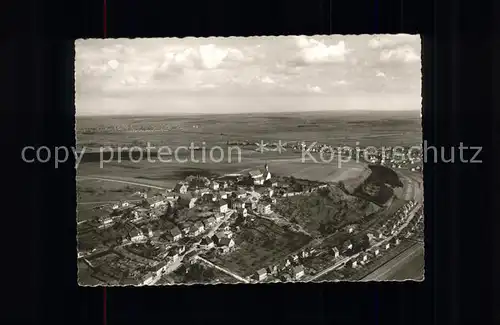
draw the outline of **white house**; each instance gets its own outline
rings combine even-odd
[[[292,271],[293,278],[297,280],[304,276],[305,274],[304,267],[301,265],[297,265],[299,266],[294,267]]]
[[[226,237],[225,237],[221,239],[219,243],[220,246],[224,246],[230,248],[234,247],[235,243],[233,239]]]
[[[144,234],[139,229],[135,228],[133,228],[129,233],[130,238],[132,242],[138,242],[144,240],[145,238]]]
[[[334,258],[338,258],[339,257],[339,253],[340,253],[337,247],[333,247]]]
[[[271,204],[268,202],[260,202],[257,207],[259,213],[262,214],[270,214],[272,212],[271,208]]]
[[[148,273],[144,275],[141,279],[141,284],[144,285],[149,285],[153,284],[153,283],[155,279],[155,274],[152,272],[148,272]]]
[[[248,214],[248,212],[246,208],[242,208],[238,209],[238,214],[243,217],[246,217]]]
[[[267,277],[267,273],[266,269],[263,268],[259,270],[256,273],[256,278],[258,281],[262,281],[266,279]]]
[[[344,245],[343,246],[345,250],[351,250],[353,247],[353,245],[349,239],[348,241],[344,242]]]
[[[210,188],[213,190],[218,190],[220,186],[220,184],[218,182],[214,181],[210,184]]]
[[[173,191],[180,194],[186,194],[188,190],[188,186],[186,184],[182,183],[178,183],[174,188]]]
[[[356,268],[357,266],[358,265],[356,260],[352,261],[352,265],[351,263],[352,268]]]
[[[390,247],[390,243],[386,243],[384,246],[384,247],[387,251]]]

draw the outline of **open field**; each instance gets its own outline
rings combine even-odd
[[[183,265],[173,272],[168,275],[168,278],[174,283],[189,283],[193,284],[200,283],[240,283],[236,279],[225,273],[215,268],[206,265],[202,263],[195,263],[197,264],[187,265],[188,264]]]
[[[424,253],[424,249],[419,249],[415,254],[408,257],[408,259],[404,260],[403,265],[399,264],[390,271],[385,276],[387,280],[408,280],[406,279],[415,280],[423,280],[425,271],[424,269],[425,263]]]
[[[241,232],[235,236],[236,250],[226,255],[220,256],[206,256],[207,259],[220,266],[228,269],[242,276],[249,276],[259,269],[274,263],[281,261],[291,253],[295,251],[309,242],[311,238],[301,233],[292,232],[278,226],[271,221],[264,219],[258,218],[251,224],[241,229]]]
[[[355,273],[349,277],[349,280],[360,281],[402,280],[406,279],[417,280],[421,280],[423,276],[423,246],[412,241],[403,241],[399,246],[393,247],[387,252],[381,250],[381,255],[364,266],[359,268]],[[349,276],[350,272],[349,267],[341,271],[345,276]],[[331,279],[331,275],[327,274],[319,280],[326,280]],[[405,277],[397,280],[394,276],[399,274]],[[419,255],[421,259],[419,262]]]
[[[318,141],[335,145],[354,145],[358,142],[364,146],[373,145],[375,147],[414,144],[422,143],[421,126],[421,119],[418,112],[407,111],[395,112],[363,112],[330,111],[326,112],[283,113],[275,114],[238,114],[193,116],[103,117],[77,117],[77,145],[89,147],[127,145],[144,145],[149,142],[154,146],[166,145],[173,146],[186,146],[193,142],[199,145],[204,141],[209,145],[223,144],[227,141],[289,141],[303,140],[309,142]],[[306,123],[310,127],[303,127]]]
[[[106,204],[109,207],[112,202],[116,202],[124,200],[135,201],[141,198],[133,194],[139,191],[145,192],[150,194],[158,192],[159,190],[145,187],[132,185],[124,183],[103,180],[87,179],[78,179],[76,187],[78,197],[77,208],[77,215],[78,221],[88,220],[96,216],[103,216],[109,214],[109,210],[101,210],[97,208]]]
[[[76,189],[79,196],[78,202],[117,201],[127,199],[136,199],[139,197],[132,195],[138,191],[143,191],[149,189],[140,186],[136,186],[123,183],[103,180],[85,179],[79,179],[77,183]]]
[[[134,179],[152,185],[171,187],[178,181],[191,174],[198,174],[206,176],[233,173],[260,167],[267,161],[273,173],[279,176],[290,176],[312,180],[337,182],[352,177],[363,165],[352,161],[339,163],[336,156],[331,162],[329,154],[325,154],[326,163],[301,162],[301,152],[294,152],[289,148],[281,153],[270,151],[262,153],[245,147],[241,148],[241,156],[237,151],[228,149],[227,141],[247,141],[251,143],[263,141],[268,143],[302,141],[308,145],[315,141],[333,146],[368,146],[415,145],[421,143],[421,121],[418,112],[310,112],[306,113],[294,113],[239,115],[173,116],[126,117],[77,117],[77,146],[87,148],[77,171],[78,176],[91,175],[117,177],[130,180]],[[98,151],[91,153],[92,149],[101,146],[133,146],[146,147],[148,141],[154,148],[165,144],[174,150],[180,146],[188,146],[192,143],[197,146],[207,147],[206,160],[201,159],[202,153],[197,150],[192,158],[189,152],[180,151],[179,160],[162,162],[155,158],[148,161],[147,157],[136,163],[129,160],[127,153],[123,154],[122,161],[104,162],[101,169],[99,162],[100,156]],[[209,150],[215,145],[220,146],[224,153],[224,159],[220,162],[210,161]],[[116,151],[113,159],[119,158]],[[214,157],[221,157],[216,151]],[[302,127],[306,124],[315,127]],[[312,155],[319,159],[319,154]]]

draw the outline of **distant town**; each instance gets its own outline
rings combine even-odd
[[[171,189],[159,190],[152,195],[140,190],[134,193],[135,199],[125,198],[114,203],[100,205],[94,208],[92,218],[78,222],[78,249],[79,283],[83,285],[151,285],[193,283],[247,283],[304,281],[377,280],[381,279],[379,270],[393,259],[416,245],[423,245],[423,188],[421,178],[422,167],[421,152],[414,157],[394,158],[387,152],[383,157],[378,154],[370,155],[363,171],[347,180],[337,183],[314,181],[273,175],[273,169],[280,169],[279,163],[272,165],[266,163],[260,168],[241,173],[210,177],[190,175]],[[300,150],[299,144],[288,145],[293,149]],[[405,171],[404,176],[395,170]]]

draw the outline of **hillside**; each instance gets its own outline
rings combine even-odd
[[[357,197],[349,195],[333,185],[323,191],[309,195],[289,197],[278,200],[276,207],[277,212],[292,222],[297,223],[314,236],[320,236],[331,232],[348,224],[360,222],[365,217],[379,210],[374,204]]]

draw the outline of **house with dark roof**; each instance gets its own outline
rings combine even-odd
[[[233,239],[232,238],[224,237],[219,242],[219,246],[227,247],[230,248],[234,247],[235,243]]]
[[[168,267],[168,264],[164,261],[162,261],[154,265],[151,269],[151,271],[155,273],[156,276],[160,276],[165,272]]]
[[[228,209],[228,205],[226,201],[222,200],[221,200],[216,203],[216,204],[218,212],[222,213],[226,213]]]
[[[247,195],[247,191],[244,189],[240,188],[238,189],[232,193],[233,197],[235,197],[241,199],[245,198]]]
[[[201,241],[200,245],[204,248],[207,249],[213,248],[215,245],[214,241],[209,237],[204,237]]]
[[[215,244],[220,245],[222,245],[219,243],[223,240],[222,239],[226,238],[226,234],[225,236],[224,232],[220,231],[215,234],[214,234],[212,238],[215,243]]]
[[[343,249],[344,251],[351,250],[353,247],[353,245],[351,241],[350,240],[346,240],[348,241],[345,241],[343,245]]]
[[[198,196],[199,197],[203,197],[203,196],[208,194],[210,193],[210,189],[206,188],[200,188],[202,189],[198,189],[196,192]]]
[[[257,205],[257,209],[258,213],[263,214],[269,214],[272,212],[271,207],[271,202],[266,200],[261,200]]]
[[[183,183],[179,183],[174,187],[173,191],[180,194],[186,194],[188,190],[188,188],[187,184]]]
[[[278,270],[278,266],[275,264],[274,265],[270,265],[267,270],[269,274],[273,275],[277,274]]]
[[[244,217],[246,217],[248,214],[248,212],[246,208],[239,208],[238,211],[238,215]]]
[[[137,228],[135,227],[131,229],[128,234],[130,238],[131,241],[135,242],[140,241],[144,239],[145,239],[145,237],[143,233]]]
[[[190,232],[193,236],[197,236],[204,232],[204,225],[200,222],[198,221],[191,227],[191,231]]]
[[[245,207],[245,203],[240,199],[237,198],[230,200],[230,204],[232,209],[246,208]]]
[[[394,237],[391,241],[392,244],[395,245],[395,246],[400,244],[400,239],[398,237]]]
[[[167,259],[171,262],[176,262],[179,258],[179,254],[177,250],[175,249],[171,249],[167,254]]]
[[[219,185],[219,189],[220,188],[224,189],[228,187],[228,182],[223,180],[219,180],[221,181],[218,181]]]
[[[179,227],[179,228],[184,235],[188,235],[189,234],[191,230],[192,224],[188,223],[182,223]]]
[[[210,217],[206,219],[203,222],[205,229],[212,227],[214,224],[215,226],[216,221],[214,217]]]
[[[170,229],[168,233],[171,240],[176,241],[177,241],[182,238],[182,234],[180,229],[177,227],[172,227],[174,228]]]
[[[254,179],[257,178],[263,177],[263,172],[258,169],[253,170],[249,171],[249,176]]]
[[[276,179],[271,178],[271,179],[265,181],[264,184],[265,186],[272,187],[277,187],[278,185],[278,183]]]
[[[220,184],[216,181],[212,181],[210,184],[210,188],[213,190],[218,190],[220,186]]]

